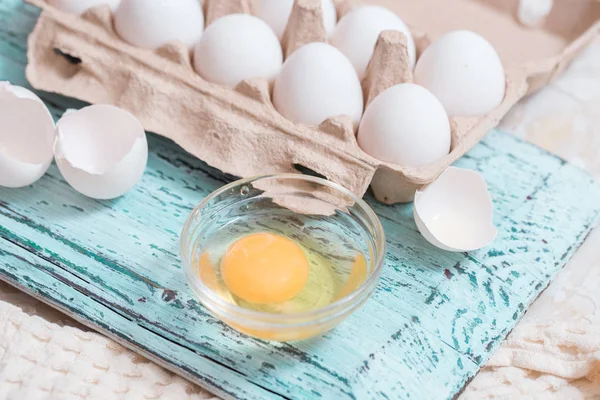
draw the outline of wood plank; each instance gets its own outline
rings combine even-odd
[[[191,207],[222,182],[208,175],[216,173],[163,139],[152,137],[149,168],[140,185],[126,197],[113,202],[99,202],[83,198],[65,185],[54,166],[45,178],[30,188],[0,191],[0,235],[57,266],[61,280],[71,286],[84,285],[87,295],[115,310],[134,325],[146,328],[157,336],[246,373],[245,379],[288,396],[314,390],[322,394],[353,397],[369,386],[376,393],[393,387],[379,388],[380,372],[372,374],[374,381],[365,386],[365,381],[378,366],[402,377],[403,393],[420,393],[442,398],[451,396],[488,356],[489,352],[512,327],[539,288],[525,292],[515,292],[479,259],[490,258],[490,254],[511,253],[506,241],[496,242],[493,250],[466,255],[443,253],[426,244],[410,226],[410,206],[384,207],[387,213],[397,210],[394,221],[384,219],[390,248],[382,282],[371,301],[342,326],[319,341],[287,345],[274,345],[242,337],[211,318],[195,300],[187,288],[177,255],[177,232]],[[564,165],[547,180],[548,187],[537,192],[544,202],[529,201],[537,207],[520,207],[521,212],[512,212],[510,219],[527,221],[534,211],[543,213],[549,207],[563,207],[579,197],[554,223],[563,224],[576,220],[593,221],[597,211],[588,204],[598,199],[598,191],[587,176],[568,165]],[[572,249],[589,228],[576,222],[573,229],[553,231],[566,233],[553,243],[563,247],[573,238]],[[540,283],[542,278],[512,260],[508,268],[519,273],[515,280],[528,278]],[[449,371],[448,387],[434,388],[426,383],[442,370]],[[577,191],[566,196],[548,190],[560,188],[566,181],[574,188],[588,188],[588,196],[577,195]],[[563,255],[558,252],[543,252],[542,256],[549,263]],[[404,343],[427,343],[419,349],[395,342],[407,335]],[[136,339],[134,346],[151,346]],[[499,302],[503,298],[510,298],[508,306]],[[266,374],[264,364],[275,367]],[[369,325],[369,336],[361,333]],[[253,361],[246,361],[248,353],[253,355]],[[356,340],[362,341],[356,350]]]
[[[3,278],[17,288],[56,308],[85,325],[100,331],[119,343],[177,373],[194,380],[223,398],[233,398],[240,396],[256,399],[280,399],[281,397],[239,378],[239,373],[204,357],[200,357],[194,352],[174,344],[167,340],[156,340],[154,335],[139,325],[131,324],[118,312],[97,302],[85,293],[85,289],[80,285],[63,282],[56,270],[56,266],[34,255],[21,247],[9,242],[3,241],[0,250],[0,259],[4,269]],[[40,280],[36,285],[31,285],[31,276],[35,276]],[[151,349],[143,347],[142,343],[153,343]],[[224,379],[228,379],[226,386],[219,385]],[[124,325],[129,325],[125,330]],[[237,381],[242,385],[236,385]],[[200,374],[203,378],[199,379]]]
[[[319,347],[306,343],[296,345],[272,346],[259,340],[246,339],[210,317],[194,299],[188,288],[177,256],[178,232],[192,206],[211,190],[219,186],[220,182],[200,172],[202,163],[182,153],[164,139],[152,138],[149,167],[141,183],[127,196],[114,202],[99,202],[83,198],[64,184],[54,166],[44,179],[29,188],[5,192],[14,199],[5,203],[4,191],[0,191],[0,235],[61,267],[62,279],[72,285],[83,280],[90,295],[118,310],[128,318],[166,338],[245,372],[256,383],[275,390],[279,387],[277,380],[290,379],[286,395],[319,391],[325,396],[351,395],[349,379],[381,342],[381,338],[389,338],[397,332],[398,326],[384,323],[389,316],[385,302],[378,305],[381,311],[358,312],[353,318],[368,324],[382,326],[381,337],[363,338],[365,346],[358,351],[348,344],[355,342],[356,332],[350,330],[339,336],[348,346],[340,344],[329,360]],[[416,324],[409,321],[422,338],[430,340],[438,348],[430,353],[448,352],[444,360],[455,365],[460,354],[445,348],[446,344],[433,338]],[[400,359],[391,363],[400,370],[407,367],[401,360],[406,349],[394,349]],[[276,377],[264,370],[263,364],[271,365],[279,372]],[[415,388],[418,380],[417,369],[411,369]],[[218,339],[218,349],[205,345]],[[326,360],[329,365],[325,368],[314,360]],[[319,381],[310,380],[310,376],[320,376]],[[257,354],[248,362],[247,354]],[[344,352],[352,352],[348,357],[342,356]],[[297,364],[297,360],[313,360]],[[42,201],[37,193],[44,193]],[[196,327],[203,322],[201,331]],[[401,314],[399,320],[407,320]]]

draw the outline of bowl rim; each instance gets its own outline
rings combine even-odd
[[[208,195],[190,212],[182,229],[180,240],[180,255],[182,259],[188,280],[192,280],[191,285],[192,290],[201,298],[205,296],[214,304],[203,305],[216,314],[222,313],[234,313],[231,319],[249,319],[255,327],[264,325],[271,327],[274,322],[284,327],[308,325],[319,319],[340,313],[340,309],[352,308],[362,298],[366,291],[373,291],[379,279],[383,266],[386,253],[386,238],[381,222],[370,206],[361,198],[339,184],[329,180],[313,176],[296,173],[276,173],[254,176],[237,180],[221,187]],[[272,313],[247,309],[224,300],[216,293],[203,283],[196,273],[189,275],[193,267],[187,255],[189,230],[194,223],[194,217],[213,199],[233,188],[258,181],[272,178],[297,180],[316,183],[329,187],[347,196],[364,211],[370,222],[373,232],[367,231],[374,239],[376,249],[380,249],[372,261],[373,269],[365,281],[351,293],[323,307],[306,311],[282,314]],[[285,323],[285,320],[300,320],[299,323]],[[213,309],[218,307],[218,312]]]

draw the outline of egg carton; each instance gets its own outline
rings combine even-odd
[[[341,116],[328,119],[319,126],[308,126],[291,122],[277,112],[271,102],[269,81],[261,79],[246,80],[232,89],[205,81],[193,70],[188,48],[184,44],[170,43],[154,51],[136,48],[122,41],[115,33],[109,6],[100,6],[89,10],[81,17],[55,9],[43,0],[26,0],[43,10],[28,42],[27,78],[35,88],[58,93],[90,102],[116,105],[136,115],[146,129],[172,139],[190,153],[226,173],[241,177],[284,172],[312,171],[342,185],[358,195],[363,195],[371,185],[377,199],[386,203],[407,202],[412,200],[416,190],[433,181],[448,167],[484,137],[519,99],[553,79],[600,30],[600,3],[594,0],[555,0],[553,10],[538,28],[525,27],[518,23],[519,2],[515,0],[365,0],[361,3],[382,5],[396,12],[411,28],[419,54],[435,38],[452,29],[470,29],[483,35],[496,47],[503,61],[506,73],[506,94],[502,103],[489,114],[474,118],[452,118],[452,144],[450,153],[432,164],[420,167],[409,167],[382,162],[363,152],[357,144],[354,127],[349,117]],[[379,38],[363,84],[366,102],[391,85],[412,80],[412,73],[406,65],[406,41],[399,32],[385,31]],[[282,44],[286,55],[307,42],[328,40],[321,17],[321,0],[296,0]],[[236,12],[252,13],[253,0],[206,0],[204,5],[207,25],[220,16]],[[339,18],[354,6],[349,0],[335,0]]]

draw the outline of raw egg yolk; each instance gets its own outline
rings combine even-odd
[[[280,303],[292,299],[302,290],[308,280],[309,270],[309,262],[303,250],[291,240],[285,237],[269,233],[259,233],[249,235],[238,240],[231,245],[222,259],[221,274],[227,288],[236,296],[246,301],[257,304],[263,304]]]

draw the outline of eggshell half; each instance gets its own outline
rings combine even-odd
[[[55,159],[61,173],[67,182],[76,190],[88,197],[104,200],[121,196],[133,188],[143,174],[148,159],[148,147],[144,130],[141,124],[133,115],[119,108],[107,105],[92,105],[83,109],[65,114],[57,123],[57,139],[55,149]]]
[[[414,217],[416,225],[421,233],[431,244],[444,250],[455,252],[464,252],[473,251],[487,246],[496,238],[497,230],[493,224],[493,204],[485,182],[482,176],[475,171],[453,167],[449,167],[437,180],[416,192],[414,203]]]
[[[364,6],[355,9],[348,13],[340,20],[331,36],[331,43],[349,58],[361,79],[363,78],[370,60],[373,54],[375,45],[381,32],[385,30],[394,30],[402,32],[406,37],[410,68],[414,68],[416,57],[416,47],[408,26],[403,21],[403,20],[392,11],[380,6]]]
[[[377,96],[369,105],[360,124],[357,138],[359,146],[367,153],[380,160],[398,165],[415,167],[431,163],[443,157],[449,153],[451,144],[451,131],[449,119],[441,103],[427,89],[415,84],[405,83],[392,86]]]
[[[122,0],[120,5],[115,14],[115,30],[120,37],[127,42],[137,47],[152,49],[158,48],[169,42],[178,41],[182,42],[191,49],[201,37],[204,27],[204,14],[199,0],[173,0],[169,1],[161,0]]]
[[[354,69],[349,61],[339,50],[332,46],[324,43],[310,43],[295,51],[284,63],[281,72],[275,81],[273,91],[273,102],[276,109],[285,117],[294,122],[312,125],[319,125],[328,118],[341,115],[350,116],[357,127],[363,111],[363,95],[361,85]]]
[[[118,7],[121,0],[48,0],[49,4],[53,6],[66,12],[78,15],[82,14],[87,10],[96,6],[104,4],[109,5],[114,12]]]
[[[246,79],[257,78],[274,79],[281,70],[283,62],[283,54],[280,43],[274,33],[266,23],[257,17],[245,14],[232,14],[220,18],[213,22],[206,30],[194,49],[194,68],[198,74],[208,81],[230,86],[234,86]]]
[[[255,15],[263,20],[273,29],[279,40],[283,38],[288,21],[292,11],[294,0],[259,0],[257,4]],[[335,27],[337,20],[337,14],[335,6],[332,0],[322,0],[323,21],[327,34],[331,35]]]
[[[490,43],[479,34],[466,30],[449,32],[427,47],[419,59],[415,68],[414,75],[415,82],[429,89],[442,103],[450,117],[470,117],[482,115],[490,112],[500,104],[504,98],[505,94],[506,81],[504,69],[499,55]]]
[[[53,149],[55,137],[55,128],[54,121],[49,111],[42,101],[32,92],[27,89],[4,82],[0,82],[0,186],[16,188],[30,185],[43,176],[48,169],[53,157]]]

